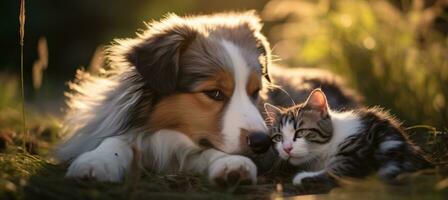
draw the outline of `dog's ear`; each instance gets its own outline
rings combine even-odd
[[[197,33],[190,25],[179,22],[175,24],[163,25],[164,24],[150,26],[149,33],[144,33],[142,37],[144,37],[141,42],[131,49],[127,56],[128,61],[133,65],[142,76],[150,88],[161,94],[168,94],[176,89],[179,67],[180,56],[183,51],[194,39]]]

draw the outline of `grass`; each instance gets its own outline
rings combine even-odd
[[[56,165],[40,156],[31,155],[20,150],[16,149],[9,152],[0,154],[0,166],[2,175],[0,178],[0,198],[5,197],[14,199],[19,198],[44,199],[146,199],[150,198],[159,199],[164,198],[187,199],[234,199],[235,197],[246,198],[257,198],[261,196],[265,197],[270,195],[271,190],[266,190],[262,193],[249,194],[236,188],[231,188],[225,190],[211,186],[204,177],[195,176],[183,174],[170,174],[162,175],[150,173],[146,173],[137,181],[127,181],[122,184],[102,183],[86,180],[73,180],[64,178],[64,174],[66,170],[66,166],[62,165]],[[249,192],[259,188],[255,186],[245,186]]]
[[[288,183],[280,185],[269,183],[253,186],[241,186],[233,188],[224,189],[211,186],[204,177],[181,174],[168,174],[162,175],[150,173],[145,173],[138,181],[126,182],[122,184],[102,183],[86,180],[73,180],[64,178],[66,165],[55,165],[43,157],[29,154],[16,149],[0,154],[0,199],[168,199],[262,199],[287,196],[288,198],[305,192]],[[385,185],[374,178],[359,182],[349,184],[345,187],[332,190],[329,194],[321,195],[316,195],[312,198],[323,199],[429,199],[433,200],[446,198],[448,191],[447,187],[438,189],[435,185],[447,176],[447,169],[437,168],[432,170],[412,175],[408,184],[397,186],[391,186]]]

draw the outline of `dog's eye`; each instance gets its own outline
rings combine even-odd
[[[277,133],[278,134],[273,135],[271,138],[273,142],[281,142],[282,140],[282,135]]]
[[[251,96],[254,100],[258,99],[259,95],[260,89],[258,89],[254,91],[251,95]]]
[[[204,91],[203,93],[210,98],[216,101],[221,101],[225,100],[226,97],[225,96],[220,90],[212,90],[208,91]]]

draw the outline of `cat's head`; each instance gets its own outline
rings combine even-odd
[[[325,144],[331,140],[333,133],[333,129],[327,99],[324,93],[320,89],[316,89],[311,92],[308,98],[304,103],[288,108],[279,108],[269,104],[265,104],[265,108],[268,118],[268,122],[271,126],[271,135],[275,148],[278,152],[280,157],[285,160],[288,160],[291,164],[298,165],[308,161],[313,158],[323,150]]]

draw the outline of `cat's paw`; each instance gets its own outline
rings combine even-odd
[[[332,178],[329,174],[324,171],[319,171],[317,172],[303,172],[299,173],[294,177],[293,182],[294,185],[297,186],[307,193],[326,193],[328,192],[335,187],[339,186],[338,185],[334,178]]]
[[[97,181],[108,182],[121,182],[123,177],[124,169],[118,162],[119,162],[116,155],[109,153],[108,154],[99,152],[88,152],[81,155],[76,159],[72,162],[66,174],[66,178],[83,178],[92,179]]]
[[[225,187],[240,184],[256,184],[257,180],[257,169],[254,163],[249,159],[245,157],[236,155],[229,155],[216,160],[210,165],[209,170],[209,178],[212,183]]]
[[[299,172],[293,179],[293,185],[300,186],[305,184],[317,176],[321,174],[321,172]]]

